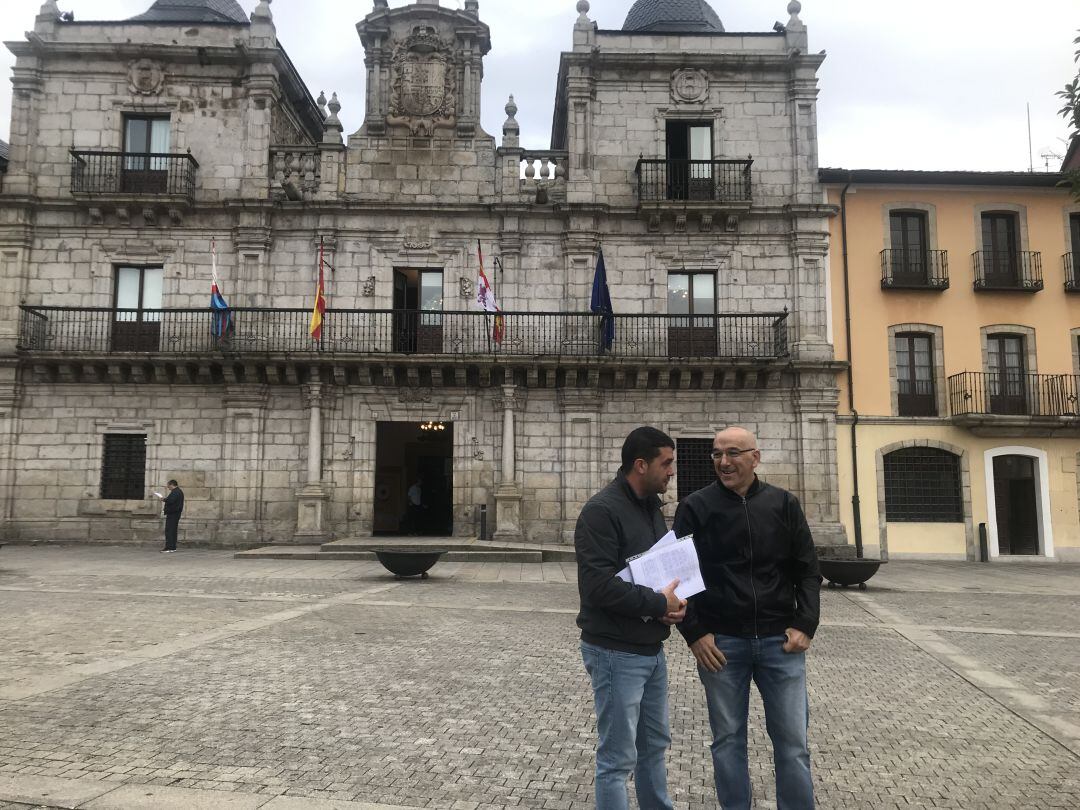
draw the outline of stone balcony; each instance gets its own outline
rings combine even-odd
[[[614,337],[606,347],[602,314],[505,312],[500,335],[493,316],[477,311],[327,310],[320,341],[309,335],[310,309],[232,309],[231,328],[223,330],[220,316],[209,309],[132,310],[22,306],[18,351],[24,363],[44,379],[71,382],[303,382],[316,372],[339,383],[419,387],[500,385],[510,380],[533,386],[594,385],[633,388],[758,388],[778,385],[788,363],[788,313],[720,314],[712,316],[614,315]]]

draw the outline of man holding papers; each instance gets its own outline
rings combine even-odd
[[[725,810],[750,810],[752,797],[747,754],[747,727],[750,679],[757,684],[765,708],[767,730],[773,745],[778,810],[809,810],[815,806],[807,740],[808,712],[804,655],[818,626],[821,576],[811,534],[800,504],[791,493],[758,480],[755,471],[761,459],[755,435],[736,426],[716,434],[711,455],[719,481],[684,498],[676,514],[674,529],[677,535],[693,534],[706,590],[690,598],[686,618],[679,629],[692,649],[705,690],[713,740],[711,747],[718,801]]]
[[[639,807],[651,810],[672,810],[667,788],[665,755],[671,740],[668,726],[667,671],[662,642],[669,636],[669,626],[682,620],[687,603],[674,594],[679,580],[670,582],[659,591],[620,578],[628,559],[648,551],[667,531],[658,496],[665,492],[674,473],[674,441],[656,428],[642,427],[631,432],[622,446],[622,468],[614,481],[588,501],[579,516],[575,536],[581,608],[576,622],[581,629],[581,653],[593,687],[598,735],[595,794],[597,810],[625,810],[628,806],[627,779],[633,771]]]

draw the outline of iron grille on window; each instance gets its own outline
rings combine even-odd
[[[959,457],[946,451],[928,447],[917,447],[898,450],[884,456],[886,522],[950,523],[963,521],[963,514]]]
[[[146,435],[136,434],[110,434],[104,436],[104,446],[101,483],[101,499],[143,500],[145,493]]]
[[[681,438],[676,441],[677,447],[676,457],[678,488],[677,496],[680,502],[692,493],[713,483],[717,478],[710,454],[713,446],[712,439]]]

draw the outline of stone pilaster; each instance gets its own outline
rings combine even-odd
[[[601,455],[601,412],[603,400],[598,391],[580,391],[572,389],[563,389],[558,392],[558,404],[562,425],[561,479],[562,485],[560,496],[562,515],[561,539],[564,543],[572,544],[576,520],[581,507],[601,487],[602,475],[600,463]]]
[[[7,534],[7,525],[12,516],[14,473],[13,447],[17,433],[16,427],[21,391],[20,385],[16,382],[14,365],[0,366],[0,530]]]
[[[847,545],[846,533],[839,519],[838,472],[836,450],[836,415],[838,396],[834,377],[826,374],[802,374],[793,395],[798,449],[798,494],[818,547]]]
[[[269,389],[265,386],[229,386],[224,397],[225,417],[225,439],[223,469],[219,485],[223,523],[219,530],[222,537],[237,545],[262,540],[262,474],[264,462],[263,440]]]
[[[517,480],[515,429],[515,410],[521,409],[523,402],[515,385],[504,385],[502,389],[502,396],[495,400],[495,407],[503,409],[503,423],[500,480],[495,492],[496,508],[496,530],[494,536],[496,540],[509,541],[520,540],[523,536],[521,514],[522,488]]]
[[[305,405],[308,412],[308,434],[306,484],[297,491],[298,510],[294,541],[304,543],[318,542],[326,539],[328,533],[325,527],[326,508],[329,500],[329,490],[322,481],[322,403],[324,384],[312,383],[302,387]]]

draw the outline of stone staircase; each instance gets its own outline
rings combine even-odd
[[[576,559],[573,547],[567,546],[482,541],[477,538],[461,537],[432,538],[427,537],[358,537],[337,540],[319,545],[296,546],[290,545],[273,545],[235,553],[235,559],[309,560],[363,561],[376,559],[375,549],[443,549],[445,553],[441,560],[451,562],[509,562],[532,563],[566,561],[571,562]]]

